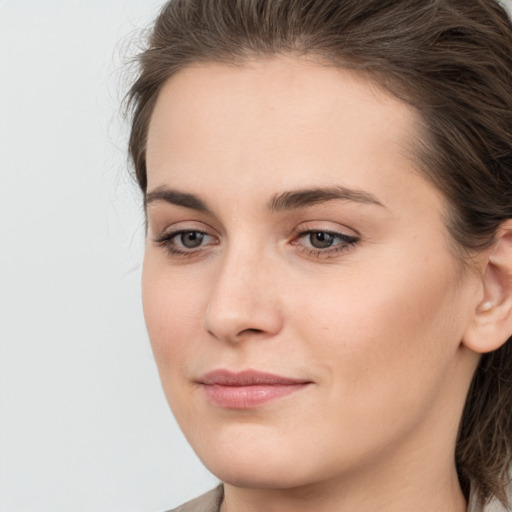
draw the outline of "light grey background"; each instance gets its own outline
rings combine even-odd
[[[0,0],[0,511],[5,512],[157,512],[176,505],[213,486],[217,482],[198,462],[173,420],[163,397],[144,327],[139,295],[140,266],[143,246],[142,217],[137,189],[126,176],[126,130],[117,112],[123,91],[120,56],[133,54],[128,41],[154,17],[163,0]]]
[[[127,178],[125,144],[127,130],[117,112],[123,89],[120,54],[129,55],[130,34],[136,33],[154,17],[163,0],[1,0],[0,9],[0,512],[130,512],[155,512],[168,509],[213,486],[217,482],[198,462],[175,424],[163,396],[145,330],[139,296],[140,267],[143,245],[142,217],[137,189]]]

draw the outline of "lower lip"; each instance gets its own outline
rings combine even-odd
[[[225,408],[234,409],[250,409],[292,394],[307,387],[309,383],[301,383],[297,384],[269,385],[268,384],[240,386],[230,386],[214,384],[204,385],[203,387],[208,398],[214,405]]]

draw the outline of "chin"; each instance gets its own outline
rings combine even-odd
[[[294,469],[292,473],[290,467],[285,467],[281,464],[276,465],[258,460],[258,466],[251,465],[246,462],[230,464],[231,461],[227,460],[220,464],[207,465],[208,469],[224,483],[237,487],[243,488],[264,489],[289,489],[303,486],[311,482],[305,475],[299,476]]]
[[[196,453],[208,469],[212,473],[223,482],[238,487],[268,489],[281,489],[297,487],[306,484],[311,480],[312,472],[312,461],[299,457],[290,456],[290,454],[298,454],[301,450],[294,450],[290,447],[278,446],[264,439],[259,443],[233,439],[229,442],[217,444],[218,448],[205,450],[197,449]]]

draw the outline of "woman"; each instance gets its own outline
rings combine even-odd
[[[512,443],[512,143],[512,26],[504,10],[492,0],[173,0],[161,10],[140,60],[140,73],[129,94],[133,115],[130,150],[147,213],[147,242],[143,273],[143,304],[149,334],[167,400],[187,438],[206,466],[224,483],[218,489],[176,510],[187,511],[434,511],[453,512],[491,510],[498,500],[505,508]]]

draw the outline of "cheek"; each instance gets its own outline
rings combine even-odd
[[[449,261],[418,259],[413,263],[395,258],[394,263],[377,268],[368,266],[364,273],[348,272],[339,280],[344,286],[337,286],[335,282],[321,284],[322,293],[312,293],[297,304],[297,311],[308,311],[307,315],[295,315],[302,320],[298,328],[302,333],[299,339],[310,340],[309,355],[322,368],[334,391],[333,398],[340,403],[352,403],[352,411],[360,410],[351,417],[374,417],[377,411],[394,413],[399,407],[425,406],[425,401],[433,400],[440,387],[459,346],[462,322],[458,322],[461,313],[457,311],[457,275]]]
[[[201,298],[201,291],[199,285],[192,280],[185,280],[181,279],[150,255],[146,255],[144,263],[142,278],[142,300],[146,325],[155,359],[161,375],[162,381],[170,381],[173,376],[177,376],[177,372],[171,370],[183,365],[187,358],[187,354],[193,354],[196,349],[197,336],[193,336],[193,332],[197,330],[200,324]]]

